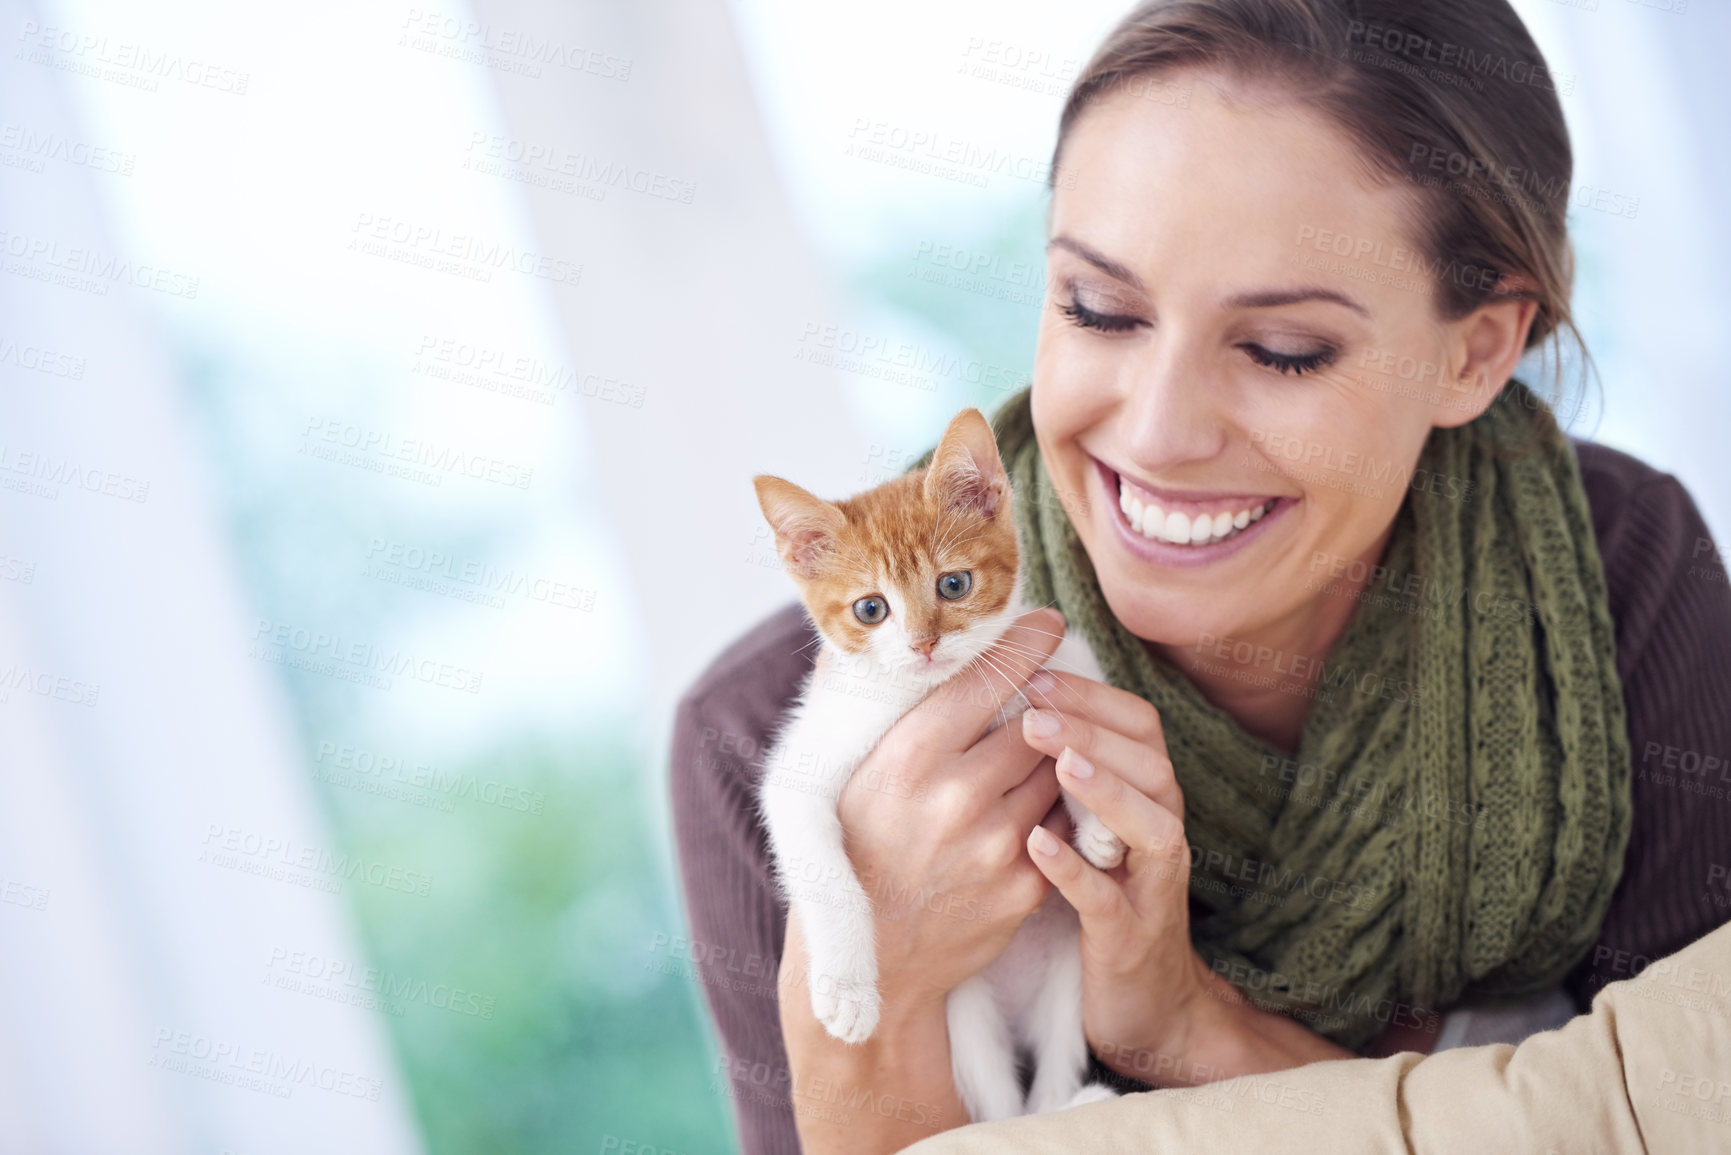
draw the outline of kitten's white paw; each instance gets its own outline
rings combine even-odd
[[[813,1013],[833,1037],[849,1044],[863,1042],[871,1036],[877,1024],[881,1008],[881,998],[873,981],[840,978],[834,982],[821,982],[811,988]]]
[[[1101,823],[1093,822],[1078,829],[1074,841],[1075,848],[1089,863],[1098,869],[1109,870],[1120,864],[1124,859],[1127,849],[1125,843]]]
[[[1118,1098],[1120,1093],[1103,1084],[1096,1083],[1087,1085],[1078,1090],[1065,1105],[1063,1109],[1074,1107],[1096,1102],[1100,1102]]]

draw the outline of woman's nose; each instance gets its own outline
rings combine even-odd
[[[1119,410],[1124,444],[1131,462],[1152,478],[1192,462],[1211,460],[1225,450],[1227,422],[1222,411],[1222,399],[1211,385],[1202,357],[1184,347],[1182,337],[1164,334],[1149,343],[1144,355],[1127,368],[1126,404]]]

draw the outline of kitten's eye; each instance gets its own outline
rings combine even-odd
[[[940,575],[937,584],[939,596],[947,600],[957,600],[965,596],[972,587],[971,571],[958,571]]]
[[[883,598],[873,595],[859,599],[854,603],[853,608],[856,618],[865,625],[874,625],[881,623],[888,615],[888,607]]]

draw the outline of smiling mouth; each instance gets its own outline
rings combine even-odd
[[[1146,539],[1170,545],[1201,548],[1222,544],[1238,536],[1273,510],[1280,498],[1233,498],[1201,502],[1168,500],[1164,503],[1118,474],[1113,477],[1119,493],[1119,508],[1130,529]]]

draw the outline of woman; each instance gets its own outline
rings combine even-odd
[[[809,663],[811,635],[796,605],[761,624],[720,658],[682,701],[673,750],[674,807],[687,900],[746,1150],[888,1150],[967,1122],[950,1080],[943,996],[990,960],[1054,884],[1083,914],[1085,1030],[1100,1067],[1131,1088],[1208,1082],[1356,1055],[1431,1050],[1447,1011],[1479,998],[1567,996],[1566,1010],[1720,925],[1712,867],[1731,862],[1731,781],[1717,782],[1731,748],[1731,602],[1702,518],[1676,480],[1621,453],[1564,439],[1544,402],[1511,376],[1523,354],[1569,331],[1568,142],[1549,72],[1506,0],[1398,4],[1341,0],[1156,0],[1128,15],[1077,79],[1060,119],[1049,222],[1048,286],[1031,392],[1011,399],[993,420],[1018,496],[1030,591],[1094,641],[1113,686],[1062,675],[1037,687],[1056,708],[1029,712],[1017,746],[974,744],[976,718],[916,708],[857,772],[839,807],[857,873],[909,884],[875,892],[883,1012],[877,1035],[857,1048],[835,1042],[810,1017],[799,928],[777,900],[751,799],[759,755]],[[1060,777],[1132,847],[1125,865],[1102,874],[1075,856],[1050,808]],[[1025,618],[999,656],[1019,683],[1052,651],[1056,615]]]

